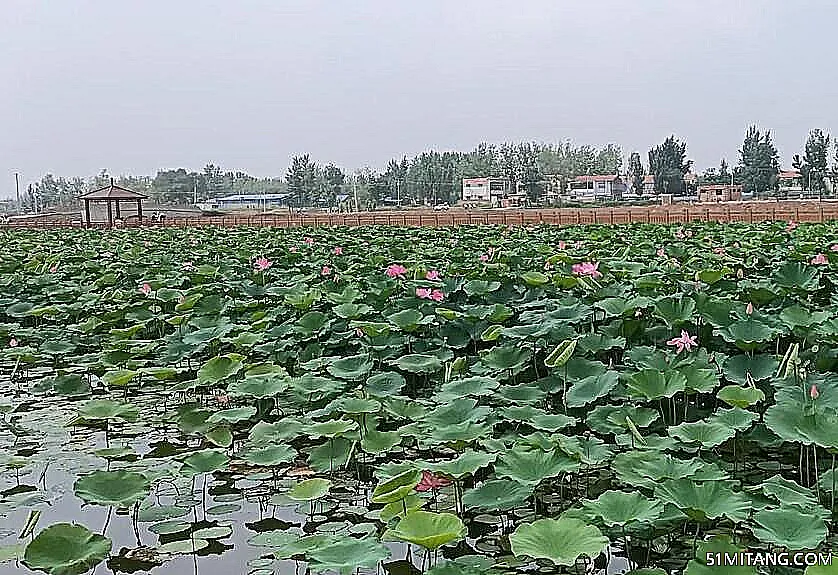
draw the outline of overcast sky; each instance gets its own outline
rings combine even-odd
[[[749,122],[773,130],[785,166],[813,127],[838,131],[837,3],[833,0],[413,0],[165,0],[4,0],[0,55],[0,121],[0,196],[13,191],[13,173],[19,170],[25,183],[48,173],[87,176],[99,172],[152,174],[159,168],[200,169],[206,162],[263,176],[284,174],[292,154],[307,153],[317,160],[352,168],[367,164],[381,169],[390,158],[431,149],[469,150],[482,141],[563,141],[601,145],[612,142],[643,153],[672,133],[688,141],[688,152],[701,170],[724,156],[733,161]]]

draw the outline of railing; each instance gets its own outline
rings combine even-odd
[[[390,212],[343,214],[291,215],[264,215],[169,218],[153,222],[149,219],[124,223],[120,227],[188,227],[207,226],[230,227],[284,227],[359,226],[413,226],[438,227],[472,225],[503,225],[512,226],[544,224],[561,225],[614,225],[634,223],[672,224],[696,221],[712,221],[721,223],[779,221],[820,222],[838,219],[838,202],[781,202],[771,204],[755,203],[607,208],[567,208],[536,210],[505,210],[434,212]],[[85,226],[81,221],[61,220],[14,220],[0,224],[0,228],[28,228],[35,229],[80,228],[107,229],[107,224],[98,221]]]

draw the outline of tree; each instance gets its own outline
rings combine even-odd
[[[746,193],[762,194],[768,191],[776,191],[777,187],[779,168],[779,156],[772,140],[770,130],[762,134],[756,126],[749,126],[740,153],[738,175]]]
[[[719,184],[726,184],[729,182],[733,183],[732,176],[729,166],[726,159],[723,157],[720,163],[719,174]]]
[[[286,173],[286,178],[287,190],[292,196],[294,205],[300,208],[311,205],[312,201],[316,197],[318,189],[317,167],[308,154],[293,157],[291,164]]]
[[[193,197],[199,174],[192,172],[188,172],[183,168],[179,168],[175,170],[159,170],[151,185],[151,195],[158,203],[190,203]]]
[[[336,198],[340,194],[345,181],[345,175],[343,170],[331,163],[325,166],[321,172],[321,176],[323,184],[324,195],[323,200],[330,206],[336,206]]]
[[[679,141],[673,134],[659,145],[649,151],[649,170],[655,179],[655,188],[658,193],[667,194],[677,194],[684,189],[684,175],[689,172],[692,162],[686,159],[686,143]]]
[[[608,144],[603,148],[596,152],[593,168],[594,175],[613,175],[619,173],[622,167],[623,158],[622,157],[622,149],[618,146],[614,144]]]
[[[203,169],[202,174],[202,191],[210,198],[218,197],[224,193],[225,189],[225,179],[222,169],[209,162]]]
[[[642,194],[644,187],[644,183],[645,171],[640,154],[641,153],[634,151],[631,155],[629,161],[629,174],[634,192],[638,195]]]
[[[808,136],[803,157],[796,154],[793,159],[792,166],[800,171],[804,184],[811,190],[824,192],[828,169],[830,142],[830,136],[819,129],[813,129]]]

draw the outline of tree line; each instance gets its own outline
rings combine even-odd
[[[390,203],[403,205],[453,203],[460,198],[463,178],[492,177],[504,180],[507,190],[525,192],[530,200],[537,201],[545,192],[562,190],[568,180],[581,175],[622,175],[633,193],[642,194],[646,175],[653,175],[655,192],[679,195],[690,192],[685,176],[692,170],[693,162],[688,157],[686,142],[672,135],[649,151],[645,163],[639,151],[631,152],[627,166],[623,166],[623,151],[616,143],[600,147],[562,142],[558,144],[523,143],[483,144],[468,152],[430,150],[414,156],[391,159],[382,172],[366,167],[349,172],[333,163],[321,164],[307,154],[293,157],[283,177],[259,178],[240,171],[226,171],[210,162],[199,173],[182,168],[161,170],[154,176],[119,176],[114,178],[117,184],[147,195],[156,203],[179,204],[237,194],[287,194],[289,204],[296,207],[317,206],[336,206],[342,202],[353,204],[357,196],[359,207],[367,209]],[[709,168],[699,175],[698,184],[742,184],[744,191],[769,196],[778,190],[779,157],[770,132],[751,125],[747,130],[735,167],[722,158],[718,168]],[[22,200],[25,207],[77,207],[80,193],[108,185],[111,177],[105,170],[91,178],[64,178],[48,174],[24,190]],[[810,131],[802,153],[794,156],[792,166],[800,172],[807,189],[824,191],[829,180],[836,177],[835,169],[830,169],[831,138],[820,129]],[[838,166],[838,147],[835,143],[833,161]]]

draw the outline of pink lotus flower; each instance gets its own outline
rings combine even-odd
[[[721,255],[725,254],[725,248],[721,247],[717,247],[713,249],[713,252],[717,254],[717,255]]]
[[[431,290],[427,288],[417,288],[415,292],[417,297],[422,299],[426,299],[430,298],[431,292]]]
[[[14,348],[18,346],[18,340],[15,340],[17,339],[13,337],[9,340],[8,345],[10,348]]]
[[[291,246],[289,249],[290,252],[292,253],[296,253],[298,252],[298,248],[295,246]]]
[[[798,227],[797,223],[793,221],[789,221],[786,227],[786,229],[787,233],[792,231]]]
[[[747,305],[746,310],[746,314],[749,315],[753,314],[754,309],[753,304],[749,302]]]
[[[224,394],[219,394],[221,395],[216,395],[215,400],[218,404],[223,405],[228,405],[230,401],[230,399],[228,395]]]
[[[482,262],[486,262],[490,259],[489,258],[488,254],[481,254],[478,259]]]
[[[415,488],[416,491],[421,492],[426,492],[450,485],[452,482],[444,477],[434,474],[428,471],[423,471],[421,481]]]
[[[335,247],[333,251],[334,251],[334,255],[342,255],[343,251],[342,247]]]
[[[583,242],[581,241],[577,241],[574,243],[574,247],[577,249],[579,249],[583,247]]]
[[[303,242],[309,246],[313,245],[314,241],[314,239],[310,237],[305,237]]]
[[[696,336],[690,336],[686,330],[682,330],[680,337],[674,338],[666,342],[669,345],[677,347],[677,353],[679,353],[685,349],[689,352],[692,346],[697,347]]]
[[[272,261],[263,256],[256,259],[254,264],[254,268],[258,271],[264,271],[272,266]]]
[[[561,240],[563,241],[559,241],[558,246],[559,250],[564,250],[566,249],[566,245],[565,241]]]
[[[658,248],[656,253],[658,257],[665,257],[665,252],[663,248]]]
[[[355,331],[356,336],[358,337],[362,337],[364,334],[364,333],[360,328],[356,328]]]
[[[838,244],[834,244],[830,247],[830,251],[834,252],[838,252]]]
[[[147,297],[152,290],[152,289],[149,283],[143,283],[140,289],[141,292]]]
[[[321,270],[321,274],[322,276],[326,276],[331,275],[332,271],[330,267],[326,266],[323,266]]]
[[[426,276],[425,276],[427,280],[436,280],[440,279],[440,275],[438,271],[436,270],[431,270],[426,273]]]
[[[819,392],[816,385],[814,383],[809,390],[809,394],[812,400],[816,400],[819,396]]]
[[[439,302],[443,301],[444,297],[444,295],[442,291],[438,290],[433,290],[430,295],[430,299],[434,301]]]
[[[679,228],[676,232],[675,236],[680,239],[682,239],[686,237],[684,233],[683,228]]]
[[[601,277],[602,273],[598,271],[598,262],[593,263],[589,262],[584,262],[582,263],[574,264],[572,267],[572,272],[577,275],[590,276],[596,278]]]
[[[396,278],[396,277],[404,279],[404,275],[407,271],[406,268],[398,264],[391,264],[385,271],[386,275],[391,278]]]
[[[818,265],[828,264],[828,260],[824,254],[818,254],[811,260],[811,264]]]
[[[49,269],[50,273],[56,273],[56,272],[58,268],[58,263],[54,263]]]

